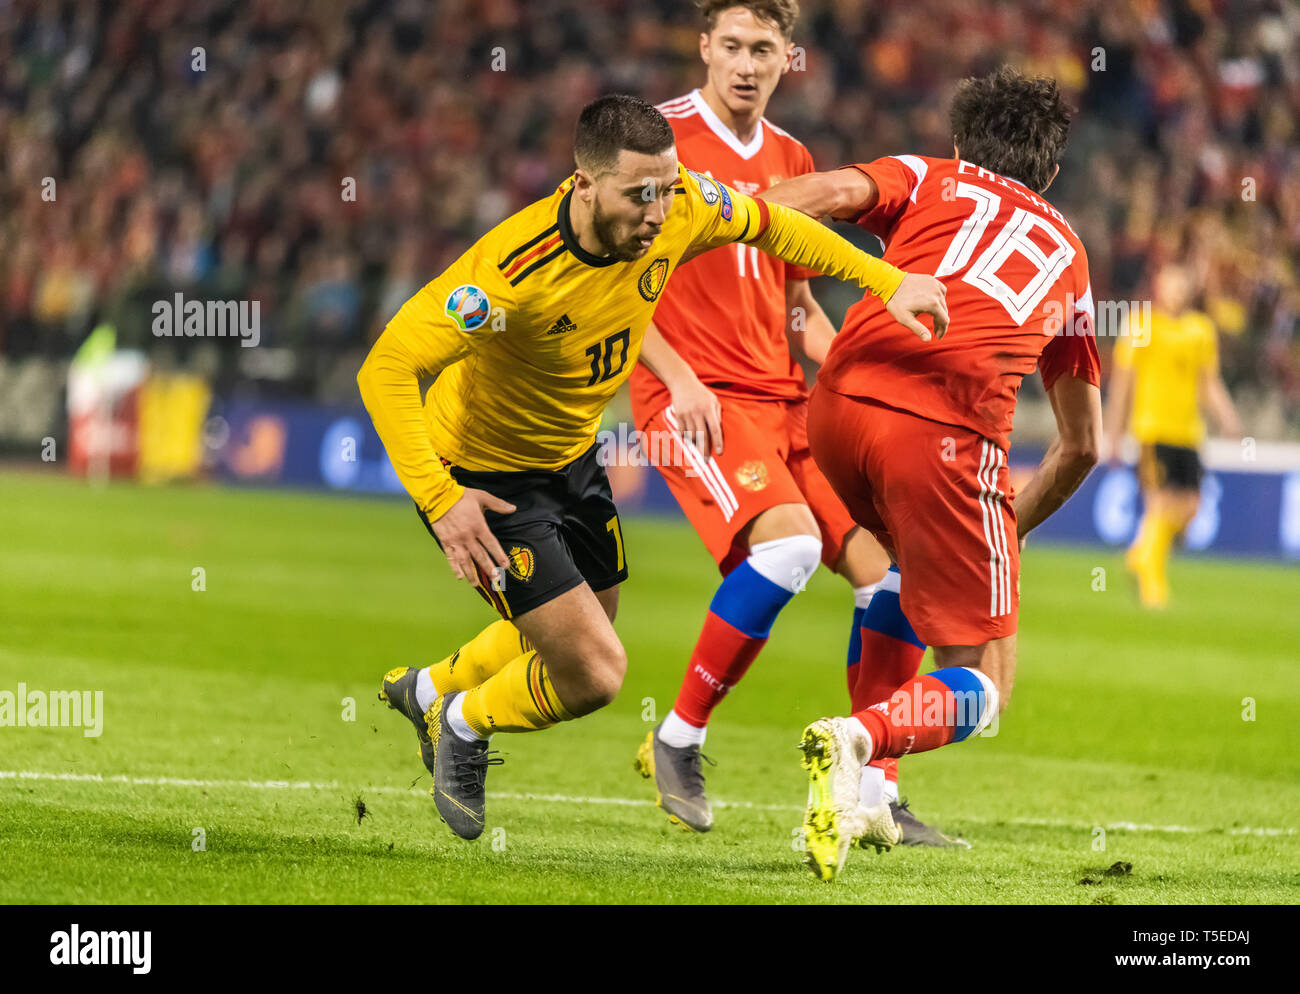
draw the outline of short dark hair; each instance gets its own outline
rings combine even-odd
[[[966,78],[959,83],[951,105],[950,120],[954,142],[962,159],[991,171],[1020,181],[1036,192],[1044,191],[1051,181],[1066,143],[1072,115],[1055,80],[1049,77],[1027,77],[1007,65],[980,78]]]
[[[674,134],[667,121],[657,109],[638,97],[622,94],[601,96],[583,108],[578,120],[575,137],[574,154],[579,167],[596,176],[615,169],[619,153],[623,150],[652,155],[661,154],[675,143]]]
[[[784,38],[789,39],[800,14],[798,0],[695,0],[695,5],[704,19],[709,33],[715,28],[719,14],[734,7],[740,7],[746,9],[758,19],[776,26]]]

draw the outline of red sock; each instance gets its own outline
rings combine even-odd
[[[873,760],[898,756],[935,749],[951,741],[953,729],[942,721],[942,712],[935,707],[935,702],[943,700],[943,694],[950,694],[948,688],[928,674],[916,678],[897,688],[888,700],[854,713],[853,717],[859,720],[870,734],[874,745]],[[924,708],[928,703],[931,707],[931,720],[926,721]]]
[[[926,650],[912,642],[866,628],[860,630],[861,644],[860,663],[850,669],[850,689],[851,711],[856,713],[889,698],[899,686],[916,677]],[[872,761],[871,765],[883,769],[886,781],[898,784],[898,760],[892,756]]]
[[[917,677],[903,684],[886,701],[857,712],[853,715],[871,735],[873,743],[872,761],[931,750],[953,741],[961,741],[983,726],[996,710],[997,699],[987,678],[974,669],[963,667],[950,667]]]
[[[899,686],[917,675],[926,649],[904,640],[864,628],[861,631],[861,661],[855,669],[855,679],[850,689],[851,711],[857,712],[889,698]]]
[[[674,706],[676,713],[689,724],[701,728],[706,726],[713,710],[729,691],[743,676],[768,639],[750,637],[710,611],[706,616],[702,632],[693,652]]]

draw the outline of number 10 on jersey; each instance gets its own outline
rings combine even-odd
[[[606,338],[603,343],[598,343],[588,347],[585,353],[590,361],[590,377],[586,385],[591,386],[607,380],[621,373],[626,364],[630,338],[630,327]],[[616,368],[614,364],[614,352],[616,347],[620,348]]]

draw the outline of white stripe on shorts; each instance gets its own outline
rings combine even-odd
[[[997,476],[1005,461],[1005,453],[987,440],[982,440],[980,465],[977,476],[980,487],[979,497],[985,537],[990,553],[989,564],[990,586],[990,617],[996,617],[1010,613],[1010,560],[1001,503],[1004,495],[998,487]]]
[[[673,409],[671,405],[664,409],[664,417],[684,455],[708,490],[724,516],[724,520],[729,522],[739,506],[738,501],[722,474],[715,459],[711,456],[706,460],[694,446],[681,437],[680,426]]]

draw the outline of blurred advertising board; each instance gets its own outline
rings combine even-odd
[[[116,349],[116,334],[109,324],[97,327],[77,351],[68,368],[68,461],[70,473],[92,478],[131,477],[148,482],[194,478],[202,468],[204,426],[212,392],[204,379],[191,374],[154,372],[142,352]]]
[[[235,482],[321,488],[359,493],[405,493],[362,407],[327,408],[307,403],[271,403],[235,400],[216,403],[206,431],[210,464],[216,477]],[[1222,555],[1300,559],[1300,446],[1260,444],[1258,453],[1248,460],[1233,442],[1209,446],[1201,510],[1186,536],[1188,549]],[[1133,465],[1099,466],[1069,502],[1035,532],[1034,540],[1120,547],[1131,542],[1141,513],[1141,498]],[[635,443],[632,425],[620,424],[602,431],[607,467],[618,504],[626,512],[680,514],[665,484]],[[1017,448],[1012,451],[1013,482],[1022,486],[1041,456],[1041,451]]]
[[[1184,534],[1186,550],[1213,554],[1300,559],[1300,446],[1277,443],[1245,446],[1226,441],[1211,442],[1204,454],[1205,469],[1199,512]],[[1135,465],[1130,461],[1112,466],[1098,466],[1068,503],[1034,532],[1034,540],[1127,546],[1134,538],[1143,507]],[[1012,481],[1023,486],[1041,453],[1012,450]]]

